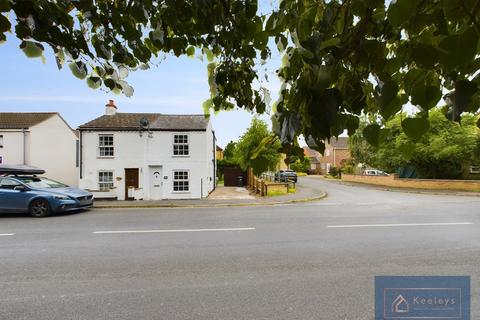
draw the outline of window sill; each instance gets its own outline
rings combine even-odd
[[[192,193],[189,191],[172,191],[172,193],[177,194],[183,194]]]
[[[97,159],[113,159],[116,157],[112,156],[97,156]]]
[[[173,158],[186,158],[190,157],[190,155],[172,155]]]

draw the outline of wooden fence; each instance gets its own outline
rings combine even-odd
[[[276,182],[274,173],[266,173],[262,174],[260,178],[255,176],[252,169],[247,170],[247,187],[255,193],[261,196],[266,196],[270,194],[288,194],[290,189],[295,189],[295,183],[283,182]]]

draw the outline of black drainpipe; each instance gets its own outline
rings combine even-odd
[[[79,130],[79,148],[78,153],[79,151],[79,159],[80,175],[80,179],[84,178],[83,177],[83,173],[82,168],[83,168],[82,151],[82,132],[83,131]]]

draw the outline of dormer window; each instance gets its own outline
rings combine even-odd
[[[174,136],[173,149],[173,155],[176,156],[188,156],[189,154],[189,150],[188,135],[184,134],[175,134]]]

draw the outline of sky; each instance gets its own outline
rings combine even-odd
[[[131,73],[126,80],[134,87],[135,91],[131,98],[99,90],[90,89],[85,82],[74,77],[67,66],[58,71],[54,56],[48,49],[45,53],[45,63],[39,58],[27,58],[19,48],[20,41],[11,35],[4,44],[0,44],[0,68],[2,75],[0,82],[0,112],[59,112],[73,129],[103,114],[105,105],[109,99],[113,99],[118,108],[118,112],[146,112],[170,114],[203,114],[202,103],[209,98],[209,90],[207,78],[207,62],[185,57],[178,58],[173,55],[168,55],[167,59],[160,62],[148,70],[139,70]],[[235,140],[246,131],[254,115],[242,110],[221,112],[217,115],[212,115],[213,126],[216,133],[218,146],[224,147],[230,140]],[[269,64],[269,83],[265,85],[271,90],[272,102],[276,99],[280,83],[272,71],[278,68],[279,58],[275,57]],[[269,115],[260,117],[270,123]]]

